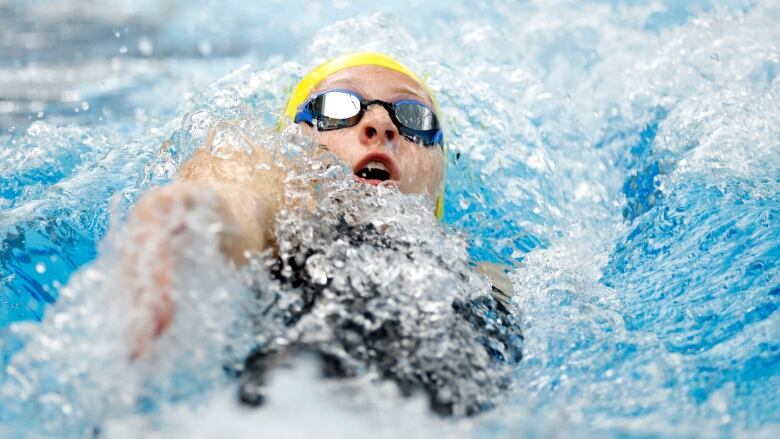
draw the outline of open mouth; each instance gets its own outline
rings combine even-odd
[[[391,179],[390,173],[384,164],[380,162],[376,161],[371,161],[365,165],[362,169],[358,170],[355,174],[359,177],[368,180],[374,180],[385,181]]]
[[[354,169],[355,179],[364,182],[375,185],[388,181],[393,181],[397,180],[397,174],[395,166],[393,162],[388,156],[381,154],[371,154],[363,159]]]

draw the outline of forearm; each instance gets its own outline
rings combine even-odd
[[[217,214],[220,220],[219,242],[222,253],[236,264],[244,264],[249,254],[259,252],[274,244],[273,231],[273,222],[280,205],[280,202],[275,194],[258,193],[249,188],[231,184],[214,184],[211,189],[218,200]]]
[[[273,245],[273,221],[284,200],[283,175],[278,166],[273,164],[265,151],[258,149],[251,154],[237,153],[230,159],[225,159],[214,156],[202,150],[197,152],[194,157],[183,166],[180,175],[179,185],[192,184],[197,185],[215,199],[215,211],[221,223],[220,247],[224,254],[237,263],[245,263],[247,252],[257,252]]]
[[[188,222],[195,210],[209,217],[218,233],[219,247],[223,254],[237,264],[245,263],[248,254],[261,251],[273,245],[273,221],[284,200],[283,175],[278,166],[270,164],[270,159],[265,151],[259,150],[250,155],[239,151],[229,159],[220,158],[200,149],[181,169],[180,178],[168,186],[152,189],[141,198],[131,213],[127,226],[135,246],[146,249],[152,253],[165,253],[169,259],[176,259],[173,237],[187,232]]]

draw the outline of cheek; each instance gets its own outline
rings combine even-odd
[[[309,127],[308,132],[312,138],[316,146],[323,147],[340,158],[349,165],[353,163],[354,149],[350,140],[350,134],[348,129],[337,130],[318,132]]]
[[[441,187],[441,183],[444,177],[444,156],[442,151],[439,147],[428,151],[428,174],[430,177],[429,186],[430,184],[430,192],[432,196],[436,195]]]
[[[419,146],[413,145],[406,152],[403,166],[407,171],[407,177],[401,186],[402,191],[408,193],[426,193],[433,197],[437,195],[443,175],[443,167],[444,163],[443,154],[440,148],[432,149],[423,149],[421,150]]]

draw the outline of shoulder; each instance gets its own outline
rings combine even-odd
[[[475,270],[486,276],[490,282],[492,287],[491,296],[506,309],[510,309],[511,300],[514,294],[512,283],[507,274],[511,267],[487,262],[476,263]]]

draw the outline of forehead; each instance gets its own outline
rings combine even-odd
[[[353,90],[360,93],[365,99],[378,99],[385,100],[403,98],[413,98],[432,106],[432,101],[421,84],[405,74],[383,67],[370,65],[351,67],[337,72],[320,81],[314,88],[310,94],[314,94],[327,89],[342,88]]]

